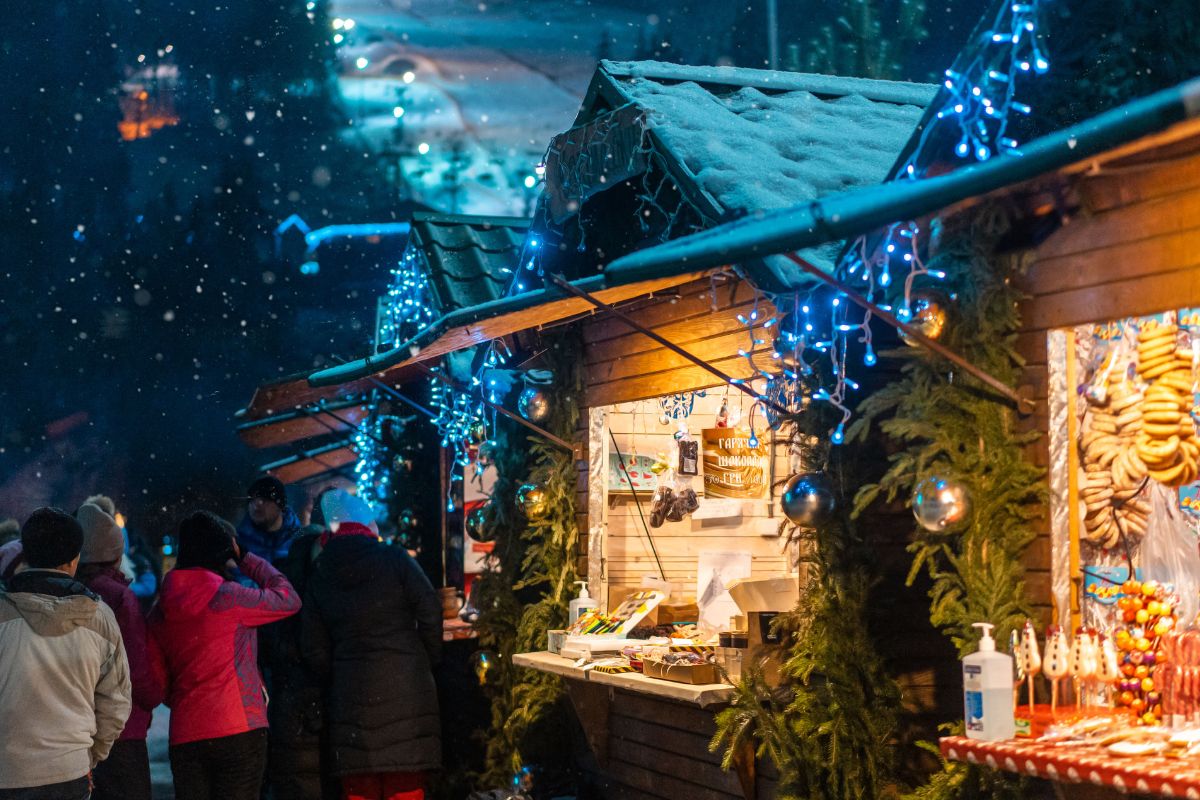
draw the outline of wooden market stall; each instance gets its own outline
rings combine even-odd
[[[1060,794],[1100,796],[1108,792],[1200,797],[1194,741],[1196,602],[1196,469],[1190,443],[1196,438],[1196,305],[1200,298],[1200,232],[1195,211],[1200,205],[1200,81],[1191,81],[1026,145],[1018,158],[1001,158],[957,173],[830,198],[814,205],[626,258],[609,268],[610,278],[632,280],[676,268],[691,269],[810,246],[834,235],[865,235],[890,220],[916,220],[927,230],[934,216],[944,228],[999,207],[1013,224],[989,259],[1016,264],[1021,291],[1018,350],[1025,360],[1013,404],[1024,412],[1020,428],[1039,435],[1025,450],[1029,460],[1046,470],[1048,505],[1037,537],[1026,553],[1027,590],[1044,617],[1030,634],[1052,619],[1080,642],[1099,629],[1116,643],[1102,674],[1112,688],[1090,702],[1116,707],[1091,723],[1064,712],[1050,736],[990,742],[951,736],[941,741],[945,758],[1054,781]],[[1048,714],[1031,731],[1037,737]]]

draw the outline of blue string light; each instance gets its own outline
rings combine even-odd
[[[871,368],[879,362],[871,340],[871,310],[858,315],[840,294],[824,295],[829,314],[814,315],[815,295],[770,296],[757,292],[750,313],[737,315],[749,336],[750,346],[737,351],[749,364],[750,379],[765,387],[757,394],[794,414],[810,401],[828,403],[843,415],[831,433],[832,443],[842,444],[851,414],[846,393],[859,388],[845,367],[851,336],[864,346],[863,365]],[[952,141],[954,157],[982,161],[1014,150],[1019,144],[1008,132],[1013,116],[1033,113],[1029,105],[1014,99],[1018,83],[1027,75],[1046,73],[1050,66],[1038,40],[1040,1],[1004,3],[966,62],[946,70],[940,107],[926,126],[912,152],[898,170],[899,180],[919,180],[942,152],[930,143]],[[834,273],[845,283],[856,277],[864,296],[889,312],[889,292],[897,295],[895,314],[902,321],[911,320],[913,282],[924,275],[940,281],[946,278],[944,271],[926,269],[921,256],[920,229],[914,220],[890,225],[869,253],[866,236],[860,237],[848,250]],[[801,388],[801,379],[815,373],[807,357],[828,358],[832,384],[809,393]],[[765,368],[759,357],[765,330],[779,325],[770,345],[771,365]],[[759,324],[768,299],[780,316]],[[763,405],[769,423],[774,427],[778,420],[773,408]],[[744,384],[746,379],[735,376],[729,383]]]

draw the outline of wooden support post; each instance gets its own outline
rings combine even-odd
[[[755,749],[752,742],[743,742],[734,753],[733,766],[742,789],[744,800],[756,800],[756,770]]]

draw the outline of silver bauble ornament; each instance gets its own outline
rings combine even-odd
[[[912,292],[910,300],[910,316],[906,323],[928,339],[936,341],[941,337],[945,330],[947,322],[947,300],[942,293],[925,289],[919,289]],[[919,342],[900,329],[899,334],[903,342],[910,346],[920,346]]]
[[[969,489],[959,480],[932,475],[919,482],[913,491],[912,506],[914,516],[919,524],[927,530],[935,532],[946,532],[951,531],[965,524],[971,512],[971,501]]]
[[[491,541],[493,537],[494,529],[486,524],[487,516],[487,505],[474,508],[467,516],[466,521],[466,530],[469,536],[476,541],[485,543]]]
[[[518,400],[518,410],[521,416],[530,422],[539,423],[549,415],[550,409],[550,402],[546,393],[541,388],[528,387],[523,390]]]
[[[781,508],[784,514],[793,524],[804,527],[816,527],[827,521],[835,508],[836,501],[831,484],[826,474],[821,472],[804,472],[792,476],[787,482],[780,500]]]
[[[527,483],[520,486],[517,492],[516,501],[518,507],[529,520],[539,520],[549,512],[549,502],[545,490],[536,484]]]

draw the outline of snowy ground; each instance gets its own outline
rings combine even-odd
[[[331,15],[354,21],[340,48],[340,84],[348,114],[355,122],[346,135],[377,152],[389,147],[397,151],[416,198],[441,209],[467,213],[528,215],[537,189],[525,186],[551,137],[571,125],[594,67],[599,44],[605,33],[617,40],[609,46],[612,58],[629,57],[645,17],[640,13],[595,2],[539,0],[487,2],[460,0],[334,0]],[[404,137],[398,146],[392,141],[397,124],[403,125]],[[462,178],[453,180],[456,149]],[[405,109],[398,121],[396,106]]]

